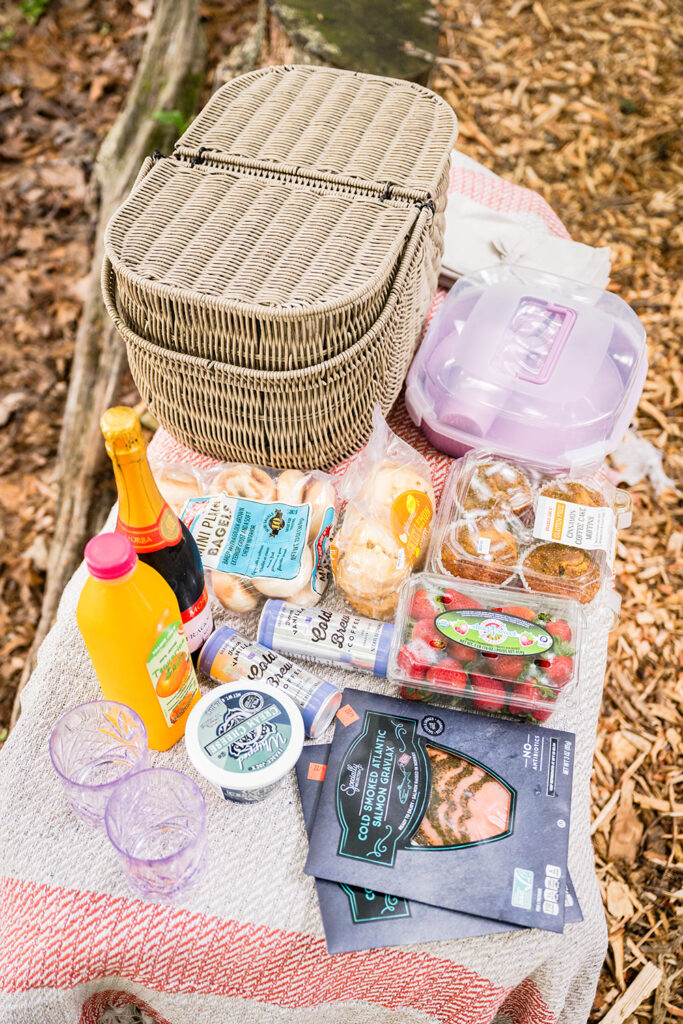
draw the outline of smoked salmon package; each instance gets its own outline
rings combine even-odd
[[[576,697],[583,622],[581,607],[574,601],[424,573],[411,577],[401,591],[387,673],[390,679],[398,683],[400,696],[411,700],[444,701],[454,707],[512,715],[536,722],[546,722],[556,708]]]
[[[514,930],[517,926],[442,908],[356,886],[316,878],[316,888],[328,953],[332,954],[482,935]],[[306,829],[310,835],[322,788],[330,749],[330,744],[306,745],[296,765],[297,779]],[[565,900],[565,923],[579,922],[584,919],[569,875]]]
[[[486,716],[467,714],[448,708],[435,708],[364,691],[345,689],[312,832],[305,872],[316,877],[503,922],[558,932],[564,931],[568,843],[575,736],[569,733]]]

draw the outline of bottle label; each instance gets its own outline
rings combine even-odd
[[[165,503],[157,519],[153,524],[143,527],[135,527],[122,521],[119,515],[117,519],[116,531],[128,537],[138,553],[143,553],[155,551],[176,543],[180,540],[182,532],[179,520],[168,504]]]
[[[273,647],[287,654],[308,657],[329,663],[347,663],[374,673],[381,634],[385,627],[385,623],[346,613],[337,613],[324,609],[306,608],[283,604],[279,611],[273,632]]]
[[[190,651],[193,652],[203,645],[210,635],[213,629],[213,619],[208,600],[208,594],[206,586],[204,586],[201,596],[191,607],[181,612],[182,620]]]
[[[295,579],[300,571],[303,553],[307,538],[310,510],[310,505],[294,506],[282,503],[265,503],[221,494],[188,499],[182,511],[182,518],[197,543],[204,568],[251,578],[260,577],[287,580]]]
[[[534,537],[588,550],[602,549],[610,554],[614,546],[614,515],[612,509],[605,507],[593,507],[540,495],[538,501],[533,530]]]
[[[156,641],[147,659],[147,669],[160,707],[168,726],[172,726],[188,709],[199,690],[196,676],[182,622],[178,619],[164,630]]]

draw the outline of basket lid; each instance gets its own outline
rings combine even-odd
[[[457,119],[451,108],[433,92],[412,82],[316,66],[281,66],[262,69],[240,76],[219,89],[178,142],[176,152],[190,157],[200,151],[211,160],[275,166],[278,170],[341,179],[382,192],[394,190],[412,199],[428,200],[435,196],[457,137]]]
[[[110,220],[105,237],[105,249],[120,283],[125,279],[152,291],[206,306],[216,305],[240,310],[249,316],[291,318],[320,314],[345,317],[391,283],[420,211],[414,204],[274,178],[266,178],[205,164],[192,165],[169,158],[158,161],[137,183],[131,194]]]

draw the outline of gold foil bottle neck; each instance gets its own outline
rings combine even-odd
[[[107,410],[101,418],[100,424],[108,454],[112,457],[134,451],[144,453],[146,447],[142,435],[140,422],[133,408],[125,406],[117,406]]]

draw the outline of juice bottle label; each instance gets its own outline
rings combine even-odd
[[[310,505],[295,506],[282,503],[266,503],[220,494],[189,499],[182,511],[182,518],[197,543],[204,568],[252,578],[259,577],[288,580],[295,579],[300,572],[303,553],[307,538],[310,510]]]
[[[168,726],[172,726],[189,707],[198,691],[198,684],[182,622],[178,619],[164,630],[155,643],[147,659],[147,669],[160,707]]]
[[[120,533],[128,537],[138,553],[157,551],[171,544],[177,543],[181,535],[181,529],[179,521],[175,514],[168,504],[164,503],[163,507],[156,521],[144,527],[136,527],[122,521],[120,517],[117,518],[116,532]]]

